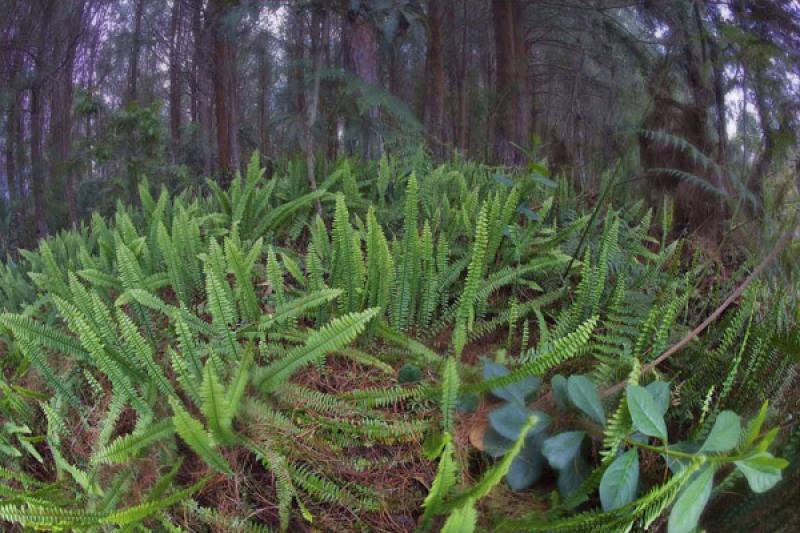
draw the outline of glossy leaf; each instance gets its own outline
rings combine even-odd
[[[518,382],[502,387],[496,388],[491,391],[493,395],[501,399],[511,402],[516,402],[520,404],[524,404],[527,397],[538,391],[542,381],[537,377],[531,376]],[[509,374],[509,370],[505,366],[488,359],[484,359],[483,364],[483,378],[486,381]]]
[[[605,412],[596,387],[587,377],[580,375],[572,375],[567,381],[567,388],[569,397],[573,404],[591,419],[601,425],[605,425]]]
[[[581,431],[571,431],[558,434],[545,440],[542,449],[542,453],[547,459],[551,467],[558,470],[567,467],[572,460],[578,453],[585,436],[585,432]]]
[[[751,489],[755,492],[760,493],[767,491],[777,484],[782,478],[781,470],[788,466],[788,462],[783,459],[777,458],[768,452],[760,452],[741,461],[736,461],[735,463],[740,472],[745,476]]]
[[[635,499],[639,478],[639,460],[637,448],[632,448],[614,460],[604,473],[599,486],[599,492],[603,510],[607,512],[622,507]]]
[[[670,393],[670,386],[669,382],[659,381],[653,381],[644,388],[650,393],[659,409],[662,416],[665,415],[669,407],[671,398]]]
[[[508,439],[514,440],[518,437],[522,427],[526,424],[528,419],[533,413],[528,409],[515,403],[508,403],[489,413],[489,420],[491,425],[499,434]]]
[[[657,437],[663,440],[667,440],[667,431],[663,416],[660,410],[652,396],[647,390],[640,386],[636,385],[629,385],[626,387],[627,395],[627,404],[635,428],[643,434],[653,437]]]
[[[736,447],[741,433],[741,425],[739,416],[731,411],[722,411],[719,414],[708,436],[699,451],[700,453],[719,452],[726,452],[731,450]]]
[[[668,533],[692,533],[697,526],[700,517],[709,499],[713,485],[713,469],[707,465],[694,476],[685,487],[677,499],[670,514],[668,526]]]
[[[542,451],[542,440],[536,436],[528,437],[518,455],[514,458],[506,475],[506,479],[511,489],[516,491],[526,489],[535,483],[541,475],[544,462]]]

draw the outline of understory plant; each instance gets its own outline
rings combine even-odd
[[[226,191],[214,183],[173,195],[139,185],[140,209],[119,205],[112,220],[95,215],[88,224],[48,239],[0,267],[0,350],[4,375],[0,384],[0,518],[10,527],[47,530],[336,530],[375,530],[385,527],[386,516],[401,517],[406,529],[469,532],[479,526],[498,531],[619,531],[647,529],[666,520],[669,532],[695,531],[710,500],[736,490],[760,494],[778,485],[798,450],[796,430],[783,427],[785,398],[793,377],[792,351],[800,342],[794,321],[781,312],[794,298],[754,282],[718,322],[664,364],[658,359],[699,320],[702,301],[731,289],[726,281],[702,283],[703,257],[687,251],[687,242],[667,240],[669,215],[656,216],[641,204],[585,206],[562,195],[563,181],[534,172],[512,174],[469,162],[434,166],[425,157],[368,163],[344,160],[314,192],[305,191],[305,170],[295,164],[265,180],[257,154]],[[503,499],[530,504],[504,506]]]

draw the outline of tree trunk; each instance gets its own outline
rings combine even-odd
[[[6,179],[8,190],[9,198],[12,204],[15,203],[17,197],[16,190],[17,173],[15,155],[15,138],[14,131],[17,121],[16,96],[13,96],[8,108],[7,115],[6,141],[5,146]]]
[[[379,87],[377,56],[377,37],[375,28],[367,18],[361,13],[350,11],[346,18],[346,30],[348,37],[346,45],[348,64],[351,70],[364,84]],[[377,134],[377,128],[379,116],[379,110],[377,106],[370,106],[367,111],[366,129],[362,133],[362,155],[367,159],[377,159],[381,152],[380,140]]]
[[[467,48],[468,50],[467,35],[468,21],[467,0],[462,0],[462,30],[460,46],[460,58],[458,62],[456,77],[457,105],[457,115],[455,118],[456,144],[462,154],[466,154],[468,149],[468,133],[469,129],[467,108],[468,108],[467,97],[468,99],[466,78],[468,63]]]
[[[82,29],[85,3],[81,1],[75,3],[74,10],[70,13],[69,22],[69,29],[66,53],[66,58],[60,81],[60,101],[53,114],[58,116],[58,124],[54,130],[58,136],[56,142],[58,159],[56,163],[64,174],[65,193],[68,209],[69,223],[72,228],[76,228],[79,221],[79,215],[77,201],[77,178],[72,158],[73,120],[72,110],[74,95],[74,72],[78,40]]]
[[[129,70],[128,93],[128,101],[137,101],[139,96],[138,91],[139,64],[141,48],[141,27],[145,4],[145,0],[137,0],[135,8],[133,38]]]
[[[271,64],[269,54],[269,50],[267,46],[263,46],[259,52],[258,59],[258,92],[257,96],[258,100],[257,108],[259,140],[258,144],[260,153],[267,156],[270,152],[270,137],[269,133],[270,101],[271,73]]]
[[[327,8],[313,9],[312,18],[311,33],[313,68],[313,84],[305,132],[305,147],[307,174],[309,185],[312,191],[317,191],[317,184],[315,174],[315,155],[314,130],[317,120],[320,95],[321,75],[323,55],[328,46],[330,13]],[[322,209],[320,201],[316,198],[315,205],[317,213],[322,217]]]
[[[42,139],[43,120],[42,107],[42,88],[45,81],[45,62],[47,39],[49,34],[53,3],[45,3],[43,6],[41,22],[33,59],[34,67],[33,76],[29,86],[30,92],[30,145],[31,167],[30,177],[33,200],[33,215],[35,222],[37,239],[47,236],[49,232],[46,218],[44,161]],[[30,244],[34,244],[33,240]]]
[[[193,64],[195,76],[193,87],[196,105],[196,113],[199,124],[199,144],[202,152],[203,168],[205,175],[210,177],[213,172],[213,145],[212,140],[213,118],[211,94],[212,90],[211,76],[210,23],[204,24],[203,19],[204,15],[203,0],[192,0],[192,32],[194,44],[194,57]]]
[[[181,7],[182,1],[174,0],[170,20],[169,53],[169,116],[173,163],[177,159],[177,153],[180,143],[180,136],[182,116],[181,49],[181,40],[182,12]]]
[[[209,6],[211,13],[211,24],[213,44],[213,77],[215,112],[217,127],[218,161],[220,176],[219,181],[224,186],[229,185],[235,170],[234,162],[235,136],[231,134],[237,126],[235,122],[234,95],[231,90],[234,86],[234,70],[235,50],[230,28],[225,27],[225,16],[229,13],[229,9],[235,5],[232,0],[212,0]]]
[[[525,144],[529,127],[530,107],[528,103],[529,97],[527,88],[527,58],[524,34],[523,6],[519,0],[492,0],[492,10],[497,71],[496,90],[499,100],[495,129],[495,149],[497,160],[502,164],[509,166],[519,164],[522,160],[521,154],[514,144]]]
[[[304,14],[300,9],[296,8],[289,14],[287,44],[287,53],[289,61],[288,70],[288,90],[290,97],[290,115],[296,118],[298,125],[302,125],[300,129],[305,127],[306,116],[305,75],[305,36],[306,32]],[[295,138],[289,150],[294,151],[302,148],[303,138]]]
[[[433,153],[440,157],[444,155],[445,132],[444,115],[445,86],[444,58],[442,37],[443,5],[441,0],[428,0],[428,8],[427,35],[428,39],[425,66],[426,64],[424,119],[428,133],[432,138]]]
[[[528,147],[530,143],[530,136],[532,128],[533,104],[533,78],[529,67],[531,51],[529,42],[526,38],[526,29],[524,7],[524,2],[517,1],[512,4],[514,45],[514,74],[517,100],[515,104],[517,116],[516,125],[516,143],[522,147]],[[516,163],[524,162],[524,154],[517,149],[516,154]]]
[[[44,191],[45,184],[44,165],[42,150],[42,135],[41,88],[39,80],[35,80],[30,91],[30,120],[31,134],[30,138],[31,148],[31,179],[33,202],[33,213],[37,230],[36,238],[43,238],[49,234],[46,218]]]

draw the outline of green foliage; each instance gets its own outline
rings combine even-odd
[[[422,506],[418,529],[556,531],[645,530],[672,508],[671,530],[692,531],[710,500],[749,485],[748,507],[765,491],[789,492],[800,442],[773,427],[777,414],[766,403],[783,406],[797,338],[796,318],[766,285],[752,286],[722,320],[665,365],[642,371],[705,314],[730,288],[723,279],[706,295],[708,266],[696,258],[687,264],[665,225],[657,238],[650,236],[652,216],[635,206],[597,207],[594,217],[547,181],[515,175],[498,180],[496,169],[456,162],[434,168],[423,158],[365,163],[343,161],[315,194],[307,192],[300,166],[266,180],[255,155],[244,177],[236,177],[226,191],[210,182],[208,196],[192,190],[173,197],[163,190],[154,198],[145,182],[139,188],[141,210],[120,207],[111,221],[96,215],[89,226],[55,236],[0,267],[0,349],[3,354],[0,405],[0,519],[28,529],[168,529],[291,530],[309,521],[318,528],[316,514],[344,507],[363,530],[384,511],[413,514]],[[207,474],[214,477],[202,501],[231,497],[230,482],[239,488],[236,516],[198,505],[192,498]],[[428,494],[388,491],[376,480],[400,475],[430,486]],[[505,504],[508,487],[538,511],[529,515]],[[322,216],[313,213],[314,200],[321,200]]]

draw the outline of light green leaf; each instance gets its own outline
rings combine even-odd
[[[659,381],[653,381],[646,386],[645,388],[652,396],[656,404],[659,408],[661,415],[665,415],[669,407],[670,401],[670,387],[669,382]]]
[[[604,473],[600,482],[599,491],[602,507],[605,512],[625,506],[635,499],[639,478],[639,460],[637,448],[632,448],[614,460]]]
[[[604,426],[606,422],[604,409],[599,396],[596,386],[587,377],[580,375],[573,375],[568,378],[567,383],[567,388],[569,397],[573,404],[591,419]]]
[[[709,434],[698,453],[719,452],[726,452],[731,450],[736,447],[741,433],[741,425],[739,416],[733,412],[725,410],[719,413]]]
[[[764,401],[757,415],[751,419],[747,425],[744,441],[744,446],[747,447],[751,446],[756,440],[760,434],[763,423],[765,421],[768,409],[768,401]]]
[[[687,484],[676,501],[670,514],[668,528],[668,533],[692,533],[697,526],[700,517],[709,499],[712,490],[714,471],[710,466],[706,466]]]
[[[489,420],[492,427],[502,436],[513,441],[517,439],[521,430],[527,423],[529,418],[533,413],[528,409],[515,403],[508,403],[492,411],[489,415]]]
[[[567,467],[578,452],[585,436],[585,432],[581,431],[572,431],[568,432],[564,432],[549,438],[544,441],[542,451],[552,468],[559,470]]]
[[[646,435],[659,438],[663,440],[667,440],[667,432],[665,423],[660,410],[652,396],[647,390],[640,386],[636,385],[629,385],[626,387],[627,397],[627,404],[635,428],[642,433]]]
[[[734,462],[740,471],[746,478],[751,489],[757,493],[762,493],[770,489],[782,479],[781,470],[789,465],[786,460],[774,457],[768,452],[760,452],[743,460]]]

